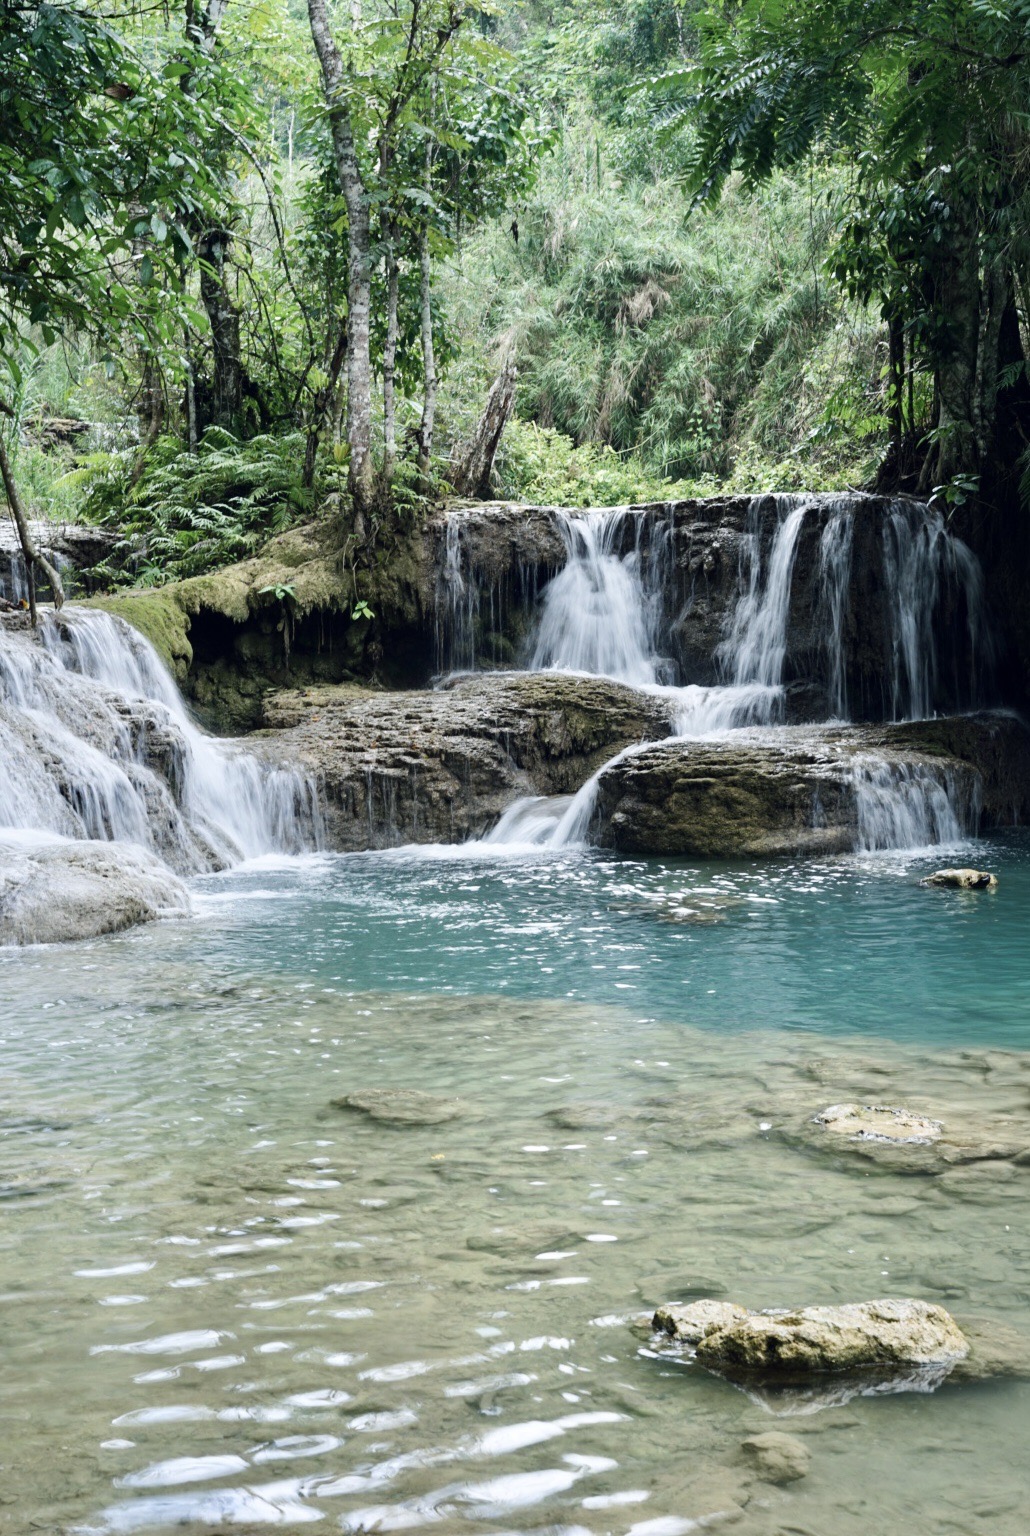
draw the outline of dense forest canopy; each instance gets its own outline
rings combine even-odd
[[[5,482],[12,509],[114,523],[132,554],[109,577],[159,582],[244,554],[270,533],[321,508],[360,547],[449,489],[597,503],[671,494],[669,487],[879,486],[1017,511],[1026,488],[1030,389],[1026,376],[1030,5],[1024,0],[706,0],[554,0],[186,0],[182,6],[0,0],[0,311]],[[56,448],[40,427],[47,415],[89,425]]]

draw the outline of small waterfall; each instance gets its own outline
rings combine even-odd
[[[303,774],[260,761],[235,744],[213,740],[194,726],[175,684],[150,645],[129,626],[105,613],[65,608],[60,615],[43,615],[37,637],[0,630],[0,828],[79,838],[129,841],[150,847],[180,872],[197,872],[273,851],[296,852],[319,845],[321,824],[315,787]]]
[[[847,614],[851,577],[854,530],[853,509],[847,501],[832,507],[820,538],[819,563],[822,618],[821,628],[829,676],[828,694],[831,708],[835,717],[845,721],[848,717],[848,699],[844,627]]]
[[[787,628],[792,580],[799,536],[810,502],[793,497],[774,497],[777,520],[767,562],[762,559],[762,528],[766,498],[754,498],[749,509],[747,530],[741,547],[742,594],[733,612],[727,637],[717,651],[720,667],[736,687],[757,684],[770,689],[781,686],[787,647]]]
[[[920,848],[936,844],[957,843],[975,831],[979,809],[976,783],[957,783],[954,775],[929,764],[893,763],[886,759],[869,757],[856,759],[851,772],[858,826],[857,849],[861,851]]]
[[[610,677],[638,687],[667,681],[668,663],[656,654],[661,593],[646,588],[640,544],[641,518],[616,507],[584,514],[561,513],[561,527],[568,554],[566,565],[545,589],[541,618],[530,665],[531,671],[564,670]],[[635,540],[628,554],[619,553],[617,546],[629,516],[633,517]]]
[[[982,568],[969,546],[948,531],[940,511],[901,499],[892,504],[883,529],[883,565],[892,623],[892,650],[891,703],[894,720],[930,718],[936,710],[941,661],[936,622],[943,598],[959,598],[964,606],[968,633],[968,677],[954,676],[957,701],[969,706],[979,702],[981,669],[990,666],[993,648],[985,611]]]
[[[852,610],[856,521],[880,514],[883,585],[883,619],[868,618],[885,640],[891,718],[926,718],[949,689],[968,706],[980,701],[980,674],[989,665],[991,649],[979,563],[934,509],[901,499],[883,505],[858,496],[767,495],[751,498],[739,547],[738,592],[713,659],[722,683],[670,685],[670,663],[659,653],[664,598],[674,578],[672,519],[663,538],[653,509],[610,509],[560,514],[567,563],[545,588],[529,669],[558,669],[608,677],[658,693],[667,701],[676,737],[715,738],[744,726],[772,727],[783,720],[794,575],[806,519],[817,518],[816,565],[803,568],[810,614],[798,654],[818,658],[812,682],[824,683],[829,715],[839,721],[849,719],[849,646],[864,617]],[[967,790],[932,768],[870,757],[855,766],[853,780],[860,848],[915,847],[959,839],[976,823],[976,809]],[[605,765],[570,801],[528,799],[510,808],[486,841],[493,845],[563,847],[586,839]],[[454,622],[454,633],[472,630],[475,596],[462,576],[458,545],[448,526],[445,563],[452,607],[466,605],[467,619]],[[945,654],[951,616],[958,611],[966,627],[965,642]]]

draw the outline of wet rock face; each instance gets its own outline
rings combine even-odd
[[[185,885],[158,859],[136,845],[87,842],[64,842],[24,849],[0,845],[0,946],[65,942],[92,938],[165,917],[189,915],[190,903]]]
[[[750,731],[736,731],[730,741],[662,741],[613,763],[600,777],[595,825],[596,841],[621,852],[713,858],[836,853],[859,847],[885,846],[878,818],[887,813],[926,819],[926,841],[943,840],[950,830],[943,822],[949,804],[962,810],[958,832],[1007,823],[1030,810],[1030,732],[1012,716],[964,717],[959,730],[942,730],[949,722],[912,723],[895,726],[799,728],[771,735]],[[901,769],[905,794],[888,807],[879,794],[878,763]]]
[[[951,1367],[970,1353],[970,1344],[955,1321],[944,1308],[917,1299],[888,1299],[829,1307],[810,1307],[780,1312],[753,1312],[730,1303],[704,1301],[684,1307],[670,1306],[656,1310],[655,1327],[691,1345],[700,1364],[731,1377],[797,1383],[820,1374],[872,1371],[883,1373],[915,1367]]]
[[[969,640],[981,622],[977,580],[970,581],[958,548],[920,504],[855,493],[845,496],[726,496],[626,507],[610,530],[612,554],[634,554],[645,590],[658,605],[658,651],[670,660],[674,682],[709,685],[733,679],[726,645],[737,606],[757,568],[767,573],[778,527],[791,506],[805,507],[791,557],[783,675],[788,721],[823,720],[842,713],[859,722],[972,708],[989,673],[987,636]],[[568,560],[562,521],[578,509],[495,503],[449,504],[426,527],[425,551],[435,576],[421,579],[423,609],[435,615],[436,666],[439,671],[518,665],[527,654],[542,591]],[[899,655],[905,648],[896,611],[898,592],[913,586],[916,566],[937,572],[925,606],[918,606],[919,643],[938,650],[932,697],[915,709],[899,675]]]
[[[573,793],[609,757],[631,743],[667,734],[669,721],[662,701],[608,680],[546,674],[497,674],[464,679],[445,689],[412,693],[378,693],[341,686],[273,696],[266,707],[266,723],[281,733],[267,750],[316,772],[323,788],[329,843],[335,849],[350,850],[418,842],[458,842],[485,832],[518,795]]]

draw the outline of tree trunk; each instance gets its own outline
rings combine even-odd
[[[489,392],[484,409],[476,428],[463,453],[453,479],[454,488],[457,494],[488,500],[491,493],[491,475],[496,454],[505,428],[514,408],[517,378],[517,369],[514,356],[509,356]]]
[[[330,124],[337,175],[348,215],[348,341],[347,364],[348,402],[349,487],[355,507],[356,523],[363,527],[364,513],[371,504],[373,489],[373,467],[371,445],[371,375],[370,340],[371,287],[369,199],[361,175],[349,109],[343,99],[344,67],[331,33],[325,0],[307,0],[310,28],[320,64]]]
[[[30,618],[33,626],[37,623],[34,571],[37,564],[49,580],[53,594],[55,609],[61,609],[65,599],[63,584],[57,570],[38,550],[33,539],[29,523],[12,470],[5,442],[0,434],[0,472],[9,507],[15,522],[29,577]],[[13,418],[14,412],[3,402],[0,409]]]
[[[226,229],[205,230],[199,239],[196,248],[200,266],[200,291],[211,329],[213,356],[211,422],[239,436],[243,428],[244,384],[239,315],[228,289],[226,259],[232,236]]]
[[[396,425],[395,374],[399,329],[398,311],[399,303],[399,272],[395,243],[395,232],[391,225],[389,230],[386,259],[387,295],[387,326],[383,359],[384,445],[383,480],[388,489],[392,483],[397,454]]]
[[[938,483],[946,483],[959,473],[974,474],[979,472],[981,439],[977,393],[981,332],[981,292],[978,245],[974,225],[967,210],[955,207],[951,243],[943,249],[935,283],[935,308],[946,320],[948,330],[936,357],[937,436],[932,475]]]
[[[318,444],[331,412],[335,413],[339,392],[339,379],[346,356],[348,340],[347,324],[343,323],[328,367],[326,383],[316,394],[308,427],[303,474],[303,485],[309,489],[313,486]]]
[[[431,294],[432,269],[427,229],[424,225],[420,238],[421,335],[424,371],[424,393],[422,414],[418,434],[418,468],[424,480],[429,476],[433,445],[438,385],[432,321]]]

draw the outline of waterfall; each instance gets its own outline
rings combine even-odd
[[[941,661],[935,623],[943,597],[960,598],[965,609],[969,652],[969,676],[954,678],[955,690],[966,705],[978,702],[980,668],[990,666],[992,647],[985,611],[982,569],[975,555],[965,543],[949,532],[939,510],[899,499],[892,504],[883,529],[883,566],[892,624],[891,706],[894,720],[927,718],[935,712]]]
[[[127,625],[106,613],[66,608],[58,615],[42,615],[37,637],[0,628],[0,829],[43,835],[134,842],[152,849],[179,872],[194,873],[272,851],[295,852],[318,845],[322,834],[314,784],[299,772],[261,761],[234,743],[211,739],[195,726],[171,677],[149,643]]]
[[[821,629],[829,676],[828,695],[834,717],[843,720],[848,719],[848,698],[844,630],[850,588],[854,534],[854,520],[851,506],[846,502],[832,506],[820,539],[819,564],[822,617]]]
[[[858,827],[857,849],[863,851],[919,848],[935,844],[959,842],[975,829],[979,811],[975,785],[957,784],[954,775],[928,764],[895,764],[883,758],[857,758],[851,773]]]
[[[721,668],[737,687],[754,683],[767,688],[780,687],[787,647],[787,627],[791,588],[798,539],[809,504],[792,497],[774,497],[777,521],[767,563],[762,559],[762,527],[765,498],[753,498],[749,511],[747,529],[741,547],[742,593],[733,612],[727,637],[716,654]]]
[[[561,529],[567,552],[567,564],[549,584],[544,594],[541,619],[529,669],[536,671],[555,669],[611,677],[637,687],[660,683],[667,679],[668,664],[656,654],[657,627],[660,614],[660,592],[646,590],[640,546],[641,516],[633,516],[635,540],[627,555],[617,549],[629,512],[618,508],[579,514],[561,512]]]
[[[672,574],[670,538],[651,538],[648,561],[643,555],[645,525],[653,510],[612,509],[560,514],[567,563],[545,588],[529,669],[557,669],[607,676],[664,696],[677,738],[718,737],[745,725],[771,728],[784,717],[786,671],[795,570],[802,532],[809,516],[819,520],[809,646],[824,664],[829,714],[838,721],[849,719],[848,643],[864,617],[851,611],[856,517],[870,514],[864,497],[777,495],[751,498],[739,545],[737,594],[714,657],[721,684],[669,686],[670,664],[659,652],[663,589]],[[958,605],[966,623],[968,662],[964,679],[956,657],[947,679],[967,703],[977,703],[980,673],[990,661],[990,637],[984,609],[982,572],[973,553],[948,530],[939,511],[900,499],[887,504],[882,523],[883,599],[889,636],[888,667],[892,719],[931,716],[945,671],[940,642],[942,604]],[[928,765],[916,767],[871,757],[856,764],[851,779],[861,849],[912,847],[958,840],[976,823],[976,808],[967,791]],[[570,799],[523,799],[510,808],[486,840],[488,845],[563,847],[585,840],[607,763]],[[446,560],[453,601],[471,602],[448,526]]]

